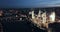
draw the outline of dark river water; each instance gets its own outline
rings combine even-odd
[[[28,21],[24,20],[26,21],[17,21],[13,20],[15,21],[9,20],[10,21],[6,20],[8,21],[4,20],[2,22],[4,30],[4,32],[47,32],[47,30],[43,30],[36,27],[37,26],[33,26],[33,24]],[[52,23],[54,24],[49,24],[49,28],[52,28],[52,31],[59,32],[60,32],[60,23]]]
[[[27,21],[17,21],[13,20],[15,21],[9,20],[10,21],[6,20],[8,21],[4,20],[2,22],[4,30],[4,32],[47,32],[44,30],[42,30],[32,25],[33,24]]]

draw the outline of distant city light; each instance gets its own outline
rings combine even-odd
[[[18,17],[18,15],[15,16]]]
[[[22,18],[19,19],[22,20]]]
[[[29,12],[29,14],[32,14],[32,12]]]
[[[2,16],[1,12],[0,15],[1,16]]]
[[[2,15],[3,13],[3,11],[0,11],[0,16],[4,16]]]

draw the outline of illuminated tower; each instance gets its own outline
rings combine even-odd
[[[38,17],[41,17],[41,11],[39,9]]]
[[[32,11],[32,19],[34,19],[35,18],[34,13],[34,11]]]
[[[50,18],[50,22],[52,23],[55,22],[55,12],[52,12],[49,18]]]
[[[42,14],[42,23],[46,23],[46,12]]]

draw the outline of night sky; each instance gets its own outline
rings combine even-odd
[[[27,8],[31,7],[29,8],[34,7],[43,7],[56,6],[60,6],[60,0],[0,0],[0,7],[5,7],[18,8],[24,8],[24,7],[26,8],[29,7]]]

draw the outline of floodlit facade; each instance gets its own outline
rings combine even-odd
[[[51,23],[55,22],[55,12],[51,12],[51,14],[48,17],[49,17],[49,19],[47,19],[47,13],[45,12],[41,14],[41,11],[39,11],[39,13],[38,13],[37,17],[34,16],[36,14],[34,14],[34,11],[32,11],[32,21],[34,23],[37,25],[37,27],[44,29],[43,27],[48,28],[48,24]],[[43,27],[42,27],[43,26]]]
[[[52,12],[50,16],[50,21],[53,23],[55,20],[55,12]]]

